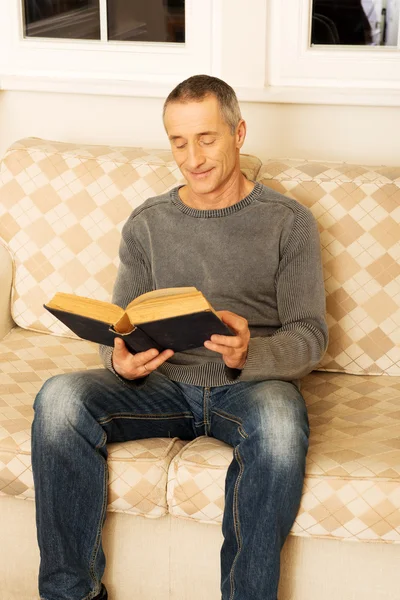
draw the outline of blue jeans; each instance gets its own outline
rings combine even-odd
[[[224,541],[221,550],[221,591],[223,600],[276,600],[280,570],[280,551],[296,517],[301,499],[309,434],[308,416],[303,398],[294,385],[285,381],[240,382],[230,386],[205,388],[173,382],[155,371],[141,385],[131,386],[106,369],[57,376],[46,381],[34,402],[35,416],[32,428],[32,462],[35,486],[37,531],[41,558],[39,577],[39,593],[43,600],[90,600],[100,591],[105,562],[101,539],[107,504],[107,443],[154,437],[177,437],[188,441],[202,435],[212,436],[232,446],[235,454],[227,472],[223,524]]]

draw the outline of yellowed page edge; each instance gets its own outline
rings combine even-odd
[[[125,312],[123,309],[111,303],[61,292],[59,292],[47,303],[47,307],[95,319],[108,323],[113,323],[121,318]]]
[[[156,300],[160,298],[171,297],[182,294],[188,295],[192,295],[196,293],[201,293],[195,287],[191,286],[192,287],[187,287],[165,288],[151,291],[141,295],[136,298],[128,304],[127,309],[133,306],[135,306],[143,302],[151,300]]]

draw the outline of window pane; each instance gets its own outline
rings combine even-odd
[[[100,31],[99,0],[24,0],[25,37],[34,37],[63,38],[72,39],[100,39]]]
[[[107,4],[108,10],[108,39],[113,40],[185,43],[185,0],[108,0]]]
[[[311,44],[320,44],[367,45],[374,46],[397,46],[399,22],[400,0],[313,0],[312,25]]]

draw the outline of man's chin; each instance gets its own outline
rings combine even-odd
[[[188,178],[187,181],[188,186],[191,190],[197,194],[208,194],[214,192],[217,187],[216,182],[210,179],[206,180],[207,179],[201,180],[193,180],[193,178]]]

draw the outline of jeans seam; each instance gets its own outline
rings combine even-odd
[[[230,421],[235,423],[239,425],[238,430],[239,434],[245,439],[247,439],[248,435],[243,426],[241,419],[237,417],[234,417],[230,415],[229,414],[219,410],[213,410],[213,414],[214,414]]]
[[[235,483],[234,489],[233,500],[233,513],[234,529],[238,546],[238,550],[234,559],[232,565],[230,572],[230,577],[231,591],[230,595],[229,600],[234,600],[235,589],[234,578],[234,570],[238,559],[242,549],[242,541],[240,531],[240,523],[238,507],[238,490],[243,473],[244,469],[244,465],[239,452],[238,447],[235,447],[234,454],[236,458],[239,465],[239,473]]]
[[[105,424],[117,418],[134,419],[142,420],[149,419],[170,419],[189,418],[193,418],[193,415],[190,413],[186,413],[156,414],[158,413],[150,414],[141,414],[119,413],[108,415],[108,416],[98,420],[98,423],[101,425]]]
[[[103,503],[96,537],[91,559],[89,565],[89,570],[91,578],[94,583],[95,589],[97,584],[96,576],[94,570],[94,566],[101,542],[104,517],[107,506],[107,487],[108,479],[107,462],[100,454],[99,457],[103,464]],[[100,592],[93,590],[82,600],[90,600]],[[98,449],[106,444],[107,440],[107,435],[104,431],[102,442],[95,448]]]

